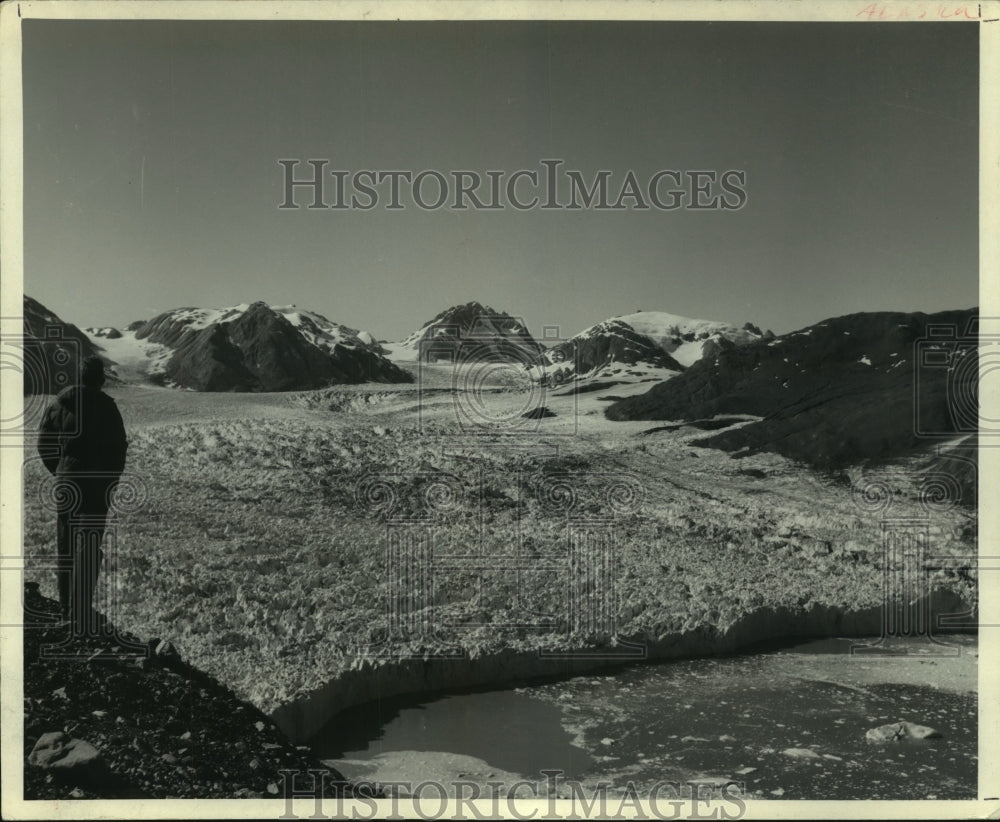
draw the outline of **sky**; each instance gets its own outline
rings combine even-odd
[[[978,304],[978,32],[975,24],[489,22],[23,21],[25,292],[77,326],[120,326],[180,306],[219,307],[258,300],[312,310],[381,339],[400,340],[450,305],[475,300],[524,319],[537,336],[548,325],[567,337],[598,321],[642,309],[759,326],[783,333],[841,314],[878,310],[929,311]],[[643,185],[659,170],[745,171],[746,203],[739,209],[524,210],[386,209],[387,195],[372,210],[307,209],[312,197],[298,189],[299,209],[282,209],[285,173],[278,159],[327,159],[327,170],[496,171],[542,170],[541,160],[558,159],[588,180],[608,169],[613,200],[630,169]]]

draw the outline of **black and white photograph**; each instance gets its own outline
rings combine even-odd
[[[1000,349],[1000,301],[995,297],[997,160],[996,3],[912,2],[603,4],[65,3],[39,1],[0,7],[0,144],[2,565],[4,818],[748,818],[805,813],[820,818],[983,818],[1000,809],[1000,779],[992,753],[1000,696],[993,684],[997,521],[988,519]]]

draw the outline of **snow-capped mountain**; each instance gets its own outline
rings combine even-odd
[[[519,318],[474,301],[446,309],[401,342],[383,344],[389,356],[396,361],[449,362],[487,357],[492,359],[526,363],[534,360],[542,350]]]
[[[23,295],[23,314],[24,330],[23,361],[19,366],[24,370],[24,395],[56,393],[78,381],[80,361],[90,355],[102,356],[102,352],[87,335],[74,325],[63,320],[30,296]]]
[[[728,346],[745,345],[768,336],[749,323],[741,329],[723,322],[695,319],[658,311],[642,311],[609,319],[588,328],[566,341],[550,348],[542,356],[539,367],[548,381],[556,384],[575,379],[596,377],[626,379],[639,377],[643,379],[663,379]]]
[[[706,356],[714,354],[727,341],[737,346],[749,344],[762,338],[770,339],[775,336],[769,331],[764,332],[747,322],[741,329],[724,322],[690,318],[659,311],[642,311],[613,318],[629,326],[636,332],[649,338],[685,368]]]
[[[204,391],[275,391],[311,389],[339,383],[412,381],[412,377],[387,360],[371,335],[333,322],[319,314],[292,306],[268,306],[264,301],[218,309],[180,308],[160,314],[149,320],[130,324],[116,340],[102,334],[102,343],[111,355],[134,368],[144,366],[145,375],[158,383]]]
[[[580,378],[596,377],[628,380],[637,377],[664,379],[682,370],[682,366],[651,338],[635,331],[630,325],[616,319],[610,319],[592,326],[574,337],[547,350],[540,357],[535,371],[543,381],[556,385]]]

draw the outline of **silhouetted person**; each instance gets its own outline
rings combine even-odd
[[[57,573],[60,604],[64,619],[70,620],[74,632],[80,634],[97,627],[93,621],[93,597],[103,555],[101,547],[111,495],[125,466],[127,441],[121,415],[113,399],[101,391],[105,378],[103,363],[97,356],[84,359],[79,386],[65,388],[48,407],[41,424],[38,449],[46,467],[58,480],[65,505],[60,505],[57,520],[58,569]]]

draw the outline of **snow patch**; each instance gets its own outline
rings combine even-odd
[[[697,340],[693,342],[684,343],[669,353],[679,364],[685,367],[689,367],[702,358],[704,352],[705,340]]]
[[[88,329],[87,335],[92,342],[106,353],[107,357],[115,363],[113,370],[120,378],[144,378],[164,372],[167,363],[173,354],[173,349],[161,344],[137,339],[134,331],[122,331],[119,338],[111,339],[92,333]]]
[[[401,342],[387,342],[382,344],[382,348],[388,352],[386,356],[391,360],[395,362],[417,362],[419,354],[419,348],[410,346],[406,341]]]

